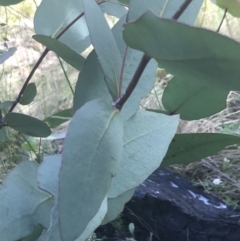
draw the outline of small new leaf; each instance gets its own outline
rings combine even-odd
[[[28,84],[19,102],[22,105],[27,105],[31,103],[34,99],[36,97],[37,91],[36,85],[33,83],[29,83],[31,84]]]
[[[70,120],[71,119],[73,114],[72,113],[73,111],[71,107],[70,109],[66,109],[58,112],[50,116],[45,119],[44,118],[44,122],[47,122],[50,128],[55,128],[64,123]]]

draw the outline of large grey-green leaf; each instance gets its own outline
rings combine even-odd
[[[104,73],[106,83],[113,100],[116,100],[118,96],[119,83],[122,61],[121,56],[117,45],[112,33],[104,16],[102,12],[97,4],[94,0],[82,0],[84,5],[85,13],[85,17],[90,34],[91,41],[98,56],[99,61]]]
[[[58,177],[60,169],[61,164],[61,160],[62,156],[60,154],[54,155],[45,156],[42,164],[39,166],[37,175],[38,187],[50,193],[56,198],[57,198],[58,191],[59,177]]]
[[[130,2],[129,21],[134,21],[142,15],[145,11],[150,10],[157,14],[159,16],[166,18],[171,18],[184,2],[186,0],[131,0]],[[183,22],[192,25],[194,24],[198,13],[203,2],[203,0],[193,0],[188,7],[180,17],[178,21]]]
[[[142,98],[143,98],[153,89],[156,78],[157,65],[156,61],[152,59],[148,64],[144,70],[136,87],[128,100],[125,104],[122,109],[122,114],[123,120],[126,120],[132,116],[139,109],[139,105]],[[124,66],[123,79],[123,92],[125,91],[131,80],[139,64],[142,54],[141,52],[130,48],[128,48]],[[126,47],[127,47],[123,39],[122,34],[123,25],[126,20],[123,16],[119,21],[114,27],[112,31],[117,43],[119,49],[123,57]]]
[[[47,124],[42,121],[30,116],[23,114],[19,113],[15,113],[11,112],[12,113],[7,113],[4,119],[4,122],[10,127],[18,131],[31,136],[40,137],[46,137],[50,135],[51,133],[51,131]]]
[[[82,1],[71,0],[65,1],[67,0],[42,0],[41,3],[37,9],[34,19],[34,26],[36,34],[50,36],[54,38],[67,26],[78,16],[83,13]],[[89,33],[86,24],[85,20],[83,17],[79,20],[59,38],[59,41],[65,44],[78,53],[80,53],[84,50],[90,45]]]
[[[29,83],[23,93],[19,102],[22,105],[27,105],[31,103],[34,99],[36,97],[37,91],[36,85],[34,83],[30,83],[30,85]]]
[[[81,234],[85,229],[90,221],[97,213],[103,200],[107,194],[112,181],[112,177],[116,175],[119,164],[122,157],[122,149],[123,127],[119,111],[115,110],[110,103],[107,104],[101,100],[97,99],[87,103],[75,113],[70,123],[64,145],[63,158],[59,178],[59,194],[58,199],[59,223],[62,240],[65,241],[73,240]]]
[[[106,196],[103,201],[97,213],[96,214],[88,224],[87,226],[81,235],[75,240],[73,241],[86,241],[101,224],[107,212],[108,208],[107,196]]]
[[[108,208],[107,213],[104,218],[102,222],[102,225],[104,225],[112,221],[117,218],[119,214],[123,211],[125,205],[132,197],[134,193],[135,189],[130,189],[132,190],[129,190],[115,198],[108,198]]]
[[[184,80],[194,82],[215,88],[223,88],[227,90],[240,90],[239,82],[240,70],[240,43],[219,34],[206,29],[192,27],[175,21],[160,18],[148,11],[136,21],[126,25],[123,33],[124,39],[130,47],[143,51],[148,55],[155,58],[162,67],[175,76]]]
[[[195,161],[201,160],[201,159],[215,154],[227,146],[235,144],[240,143],[240,137],[230,135],[213,133],[197,133],[193,134],[177,134],[173,139],[170,145],[167,153],[161,165],[162,166],[166,166],[174,164],[188,164]]]
[[[59,229],[58,221],[59,217],[58,207],[56,206],[55,205],[51,211],[51,224],[49,229],[48,230],[44,230],[42,234],[37,241],[61,241],[61,237]]]
[[[7,6],[17,4],[24,1],[25,0],[0,0],[0,6]]]
[[[53,194],[55,198],[57,197],[58,187],[58,177],[58,173],[60,169],[61,159],[61,155],[56,155],[57,157],[53,156],[49,156],[49,158],[44,160],[44,161],[47,165],[41,169],[41,187],[46,190]],[[101,223],[107,211],[107,197],[105,197],[97,213],[88,224],[86,228],[82,234],[74,241],[83,241],[87,240],[87,239]],[[60,236],[58,221],[59,218],[57,210],[57,206],[56,205],[52,211],[51,224],[51,225],[48,231],[43,233],[43,234],[38,241],[58,241],[61,239]]]
[[[38,239],[41,235],[44,229],[44,228],[43,226],[38,224],[34,229],[32,233],[28,236],[20,240],[23,241],[37,241]]]
[[[110,15],[117,16],[115,17],[120,18],[124,15],[127,14],[127,10],[124,6],[117,4],[109,2],[104,2],[106,3],[103,3],[99,5],[102,11],[108,13]]]
[[[62,156],[60,155],[52,155],[44,157],[43,163],[39,166],[38,171],[37,182],[38,180],[38,186],[42,189],[50,193],[54,196],[55,203],[54,207],[51,212],[51,224],[48,230],[44,232],[43,233],[39,239],[39,241],[58,241],[60,240],[60,236],[59,229],[57,224],[58,218],[58,212],[56,211],[57,205],[58,192],[59,182],[59,175],[61,164]]]
[[[94,217],[90,221],[85,229],[78,238],[72,240],[77,241],[86,241],[90,236],[96,229],[98,227],[99,227],[103,219],[106,214],[108,206],[107,205],[107,197],[105,197],[98,211]],[[50,229],[42,234],[42,236],[37,240],[40,241],[58,241],[62,240],[61,237],[59,230],[58,219],[58,214],[57,207],[58,206],[54,207],[52,214],[52,225]]]
[[[133,188],[137,187],[140,184],[156,169],[160,166],[162,160],[167,152],[169,145],[177,130],[179,120],[179,116],[168,116],[161,114],[139,110],[136,114],[124,123],[124,132],[123,145],[124,145],[122,161],[117,175],[114,179],[110,190],[108,194],[108,198],[114,198]]]
[[[181,120],[194,120],[204,118],[212,115],[221,111],[226,108],[226,99],[228,95],[229,91],[226,90],[210,88],[194,82],[194,83],[183,81],[177,78],[173,78],[168,84],[163,94],[162,98],[162,102],[165,109],[169,114],[180,114]]]
[[[104,77],[95,52],[93,51],[87,58],[83,68],[79,75],[78,81],[76,86],[74,98],[74,106],[73,108],[74,112],[87,102],[96,98],[100,98],[105,99],[106,102],[110,103],[111,99],[104,81]],[[153,88],[156,76],[157,63],[153,60],[151,60],[145,69],[134,91],[124,106],[121,112],[123,120],[126,120],[134,114],[137,110],[139,108],[140,100],[148,94]],[[136,50],[128,48],[124,69],[123,76],[123,90],[126,89],[133,75],[136,70],[140,60],[142,53]],[[126,46],[123,40],[122,35],[122,25],[126,22],[126,17],[122,17],[118,22],[113,28],[113,35],[116,40],[117,44],[123,58]]]
[[[130,22],[134,21],[142,15],[146,10],[150,10],[159,15],[166,4],[164,1],[154,0],[131,0],[130,3],[129,8],[128,21]],[[178,1],[180,2],[182,0]],[[177,3],[176,6],[178,5]]]
[[[24,161],[11,171],[5,180],[0,190],[0,198],[1,202],[0,209],[0,225],[1,241],[9,241],[18,240],[32,233],[32,232],[38,223],[47,228],[49,226],[50,216],[50,212],[53,205],[53,199],[51,195],[45,192],[38,188],[37,183],[37,169],[39,165],[37,163],[28,161]]]
[[[13,47],[11,48],[10,48],[6,51],[2,52],[0,56],[0,64],[4,63],[8,58],[9,58],[16,52],[17,48]]]
[[[79,74],[78,79],[75,90],[73,106],[73,111],[74,113],[86,103],[97,98],[99,98],[103,99],[108,103],[112,103],[112,100],[107,88],[106,84],[104,80],[104,76],[102,72],[102,70],[99,64],[98,58],[95,51],[93,50],[88,56],[86,60],[82,70]]]
[[[81,69],[85,60],[82,56],[66,45],[57,40],[47,36],[41,35],[34,35],[33,38],[34,39],[44,45],[49,49],[53,51],[60,57],[69,64],[78,70],[82,70]]]

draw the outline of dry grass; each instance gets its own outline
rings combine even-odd
[[[171,167],[178,172],[191,179],[194,185],[203,188],[207,192],[209,192],[221,198],[228,204],[233,205],[240,206],[240,150],[223,150],[214,156],[208,157],[200,161],[192,163],[186,166],[182,165],[176,165]]]

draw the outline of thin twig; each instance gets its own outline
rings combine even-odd
[[[126,45],[124,54],[122,62],[120,77],[119,84],[118,98],[120,98],[122,95],[122,88],[123,76],[125,63],[128,50],[128,46]]]
[[[31,79],[37,69],[38,68],[40,64],[47,54],[49,50],[50,49],[45,48],[44,52],[42,54],[35,65],[34,66],[26,80],[19,93],[18,96],[11,107],[8,112],[12,112],[13,110],[19,102],[22,96],[22,95]]]
[[[121,110],[123,106],[130,96],[135,88],[143,72],[151,58],[145,54],[144,54],[135,73],[126,90],[122,97],[119,98],[114,104],[115,108],[116,108],[119,110]],[[182,14],[186,9],[192,1],[193,0],[185,0],[185,1],[176,12],[173,16],[172,18],[173,20],[177,20]]]
[[[68,25],[57,35],[56,39],[59,39],[69,28],[81,18],[84,14],[84,12],[82,13]]]
[[[8,112],[12,112],[13,110],[19,102],[22,96],[22,95],[31,79],[37,69],[49,51],[48,47],[47,49],[46,47],[45,49],[35,65],[31,71],[20,91],[16,99],[11,107]],[[62,30],[56,37],[56,39],[59,39],[69,28],[81,18],[84,14],[84,12],[78,16]],[[97,4],[101,4],[105,2],[106,1],[102,1]],[[2,126],[2,125],[0,126],[1,128]]]
[[[74,95],[74,91],[69,79],[65,69],[61,60],[59,56],[57,56],[62,69],[67,82],[72,94],[73,95]]]
[[[115,102],[114,105],[118,110],[121,110],[123,106],[130,96],[135,88],[144,70],[151,58],[151,57],[148,56],[144,54],[140,62],[136,71],[125,92],[122,97]]]
[[[42,61],[45,57],[49,51],[48,47],[47,49],[46,47],[44,51],[42,54],[35,65],[34,66],[21,89],[18,95],[18,96],[9,110],[9,112],[12,112],[13,110],[19,102],[21,98],[22,95],[31,79],[35,72],[38,68]],[[83,12],[67,26],[57,35],[56,39],[59,39],[72,25],[84,15],[84,12]]]
[[[173,15],[172,19],[174,20],[178,20],[179,18],[183,13],[192,1],[193,0],[185,0],[185,1],[180,7],[178,11],[175,11],[177,12]]]
[[[36,156],[37,158],[38,154],[34,149],[31,144],[28,140],[24,135],[25,134],[19,133],[20,136],[21,134],[21,136],[28,145],[31,150]]]
[[[228,10],[228,8],[225,8],[224,13],[218,28],[217,28],[216,32],[219,32],[225,18]]]

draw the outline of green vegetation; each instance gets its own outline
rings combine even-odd
[[[1,181],[0,198],[0,231],[3,241],[28,240],[35,241],[40,236],[45,240],[86,241],[98,226],[110,222],[118,217],[127,201],[132,197],[135,188],[161,165],[168,166],[174,164],[172,168],[190,177],[193,183],[224,198],[230,204],[239,205],[240,190],[238,185],[239,155],[238,144],[240,143],[238,118],[240,45],[233,29],[239,23],[235,16],[235,5],[227,5],[226,1],[216,2],[219,7],[207,1],[194,1],[187,7],[191,1],[186,1],[179,12],[179,6],[172,8],[168,2],[144,1],[139,5],[139,0],[79,1],[43,1],[0,0],[1,10],[1,46],[0,121],[0,177]],[[223,149],[221,158],[210,157]],[[62,142],[55,142],[64,138],[64,148],[58,148]],[[134,226],[130,225],[129,229],[134,239]],[[121,226],[121,222],[117,220],[114,225]]]

